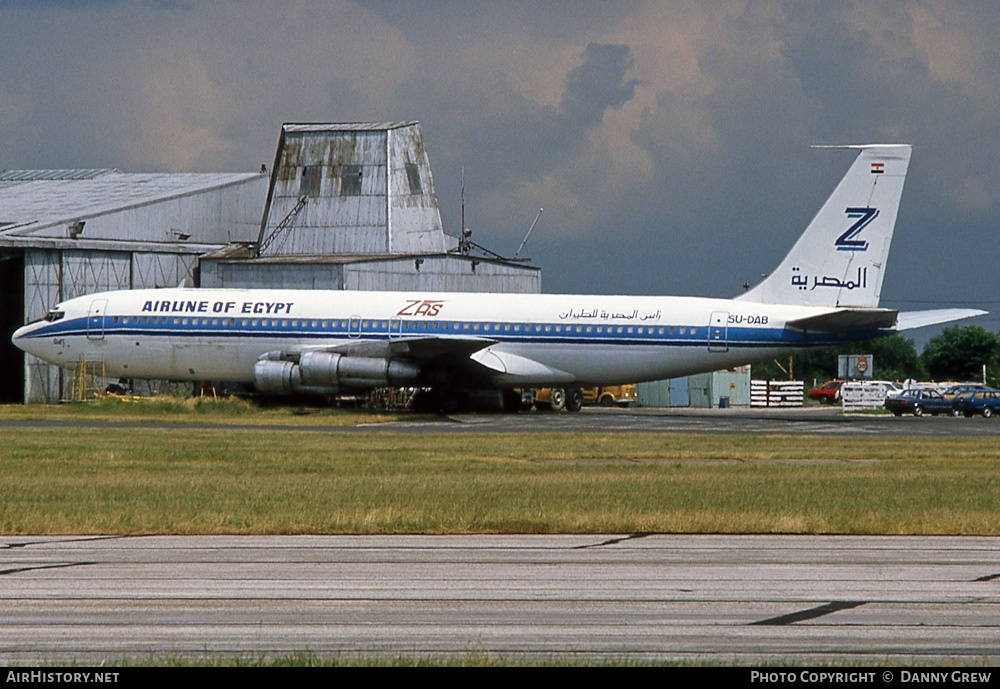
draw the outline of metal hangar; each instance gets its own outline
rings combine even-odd
[[[22,353],[10,344],[10,334],[22,323],[40,318],[59,300],[105,290],[177,286],[180,282],[203,287],[516,292],[541,292],[540,269],[501,257],[443,230],[422,133],[417,122],[348,124],[283,124],[272,170],[268,173],[138,174],[107,170],[0,170],[0,326],[2,343],[0,402],[52,403],[66,398],[72,375]],[[153,392],[164,386],[156,382],[137,385],[138,391]]]
[[[261,174],[135,174],[109,170],[0,171],[0,291],[3,300],[0,348],[7,354],[0,359],[0,402],[52,403],[62,399],[67,373],[21,352],[10,343],[10,335],[20,324],[40,318],[60,300],[98,291],[156,287],[175,287],[182,281],[197,285],[198,256],[233,241],[246,241],[254,236],[262,208],[267,177]]]
[[[251,288],[261,286],[313,289],[460,291],[540,293],[542,276],[537,268],[480,250],[463,238],[447,234],[443,230],[429,162],[418,122],[322,124],[283,124],[256,243],[248,247],[230,246],[201,258],[201,286],[209,287]]]

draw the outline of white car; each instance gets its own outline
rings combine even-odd
[[[884,388],[886,398],[887,397],[898,394],[903,391],[903,386],[897,382],[887,381],[867,381],[873,385],[878,385]]]

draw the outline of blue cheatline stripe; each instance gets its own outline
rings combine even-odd
[[[337,339],[393,340],[428,337],[471,336],[507,343],[650,345],[697,347],[761,348],[775,346],[805,346],[816,347],[870,339],[892,332],[875,330],[854,333],[848,339],[820,334],[810,336],[795,330],[772,328],[729,326],[727,339],[709,341],[707,326],[641,326],[654,332],[627,332],[627,326],[622,326],[624,332],[576,333],[576,326],[560,325],[572,332],[554,332],[555,324],[517,324],[531,332],[519,332],[509,329],[491,327],[495,322],[470,322],[449,320],[448,324],[460,324],[461,328],[422,328],[427,321],[403,321],[401,329],[380,326],[389,319],[360,319],[368,323],[375,321],[381,325],[375,329],[350,329],[351,319],[251,318],[217,317],[221,321],[259,321],[259,325],[214,325],[182,323],[195,317],[168,316],[128,317],[130,323],[116,322],[117,317],[105,316],[100,319],[85,317],[55,322],[32,333],[31,338],[86,336],[151,336],[180,339],[191,337],[212,337],[228,340],[243,338],[260,339],[282,338],[298,341]],[[325,329],[311,324],[324,320],[332,324]],[[137,323],[139,318],[150,318],[154,323]],[[682,327],[693,332],[682,335],[676,334]],[[303,324],[293,328],[288,324],[294,320]],[[617,331],[619,326],[602,326]],[[211,315],[198,320],[211,320]],[[422,327],[406,327],[418,324]]]

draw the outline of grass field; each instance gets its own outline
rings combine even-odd
[[[261,411],[229,404],[109,402],[97,405],[0,408],[0,419],[135,421],[195,424],[184,427],[0,426],[0,534],[569,533],[631,533],[635,532],[857,534],[1000,534],[1000,447],[991,439],[673,434],[669,433],[562,434],[343,432],[337,426],[393,420],[392,416],[327,411],[303,417],[290,410]],[[330,430],[300,430],[302,423]],[[222,428],[198,427],[202,421]]]

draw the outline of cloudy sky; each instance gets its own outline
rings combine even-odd
[[[904,309],[978,306],[998,313],[975,322],[1000,330],[1000,251],[995,230],[1000,198],[1000,3],[881,0],[877,2],[568,0],[418,0],[230,1],[0,0],[0,124],[0,169],[114,167],[127,171],[253,171],[272,160],[281,122],[420,120],[447,232],[459,232],[461,176],[465,169],[467,221],[478,243],[511,256],[540,207],[546,208],[526,252],[543,268],[544,291],[731,296],[774,268],[851,163],[852,152],[809,149],[811,144],[911,142],[914,150],[883,293],[883,305]]]

